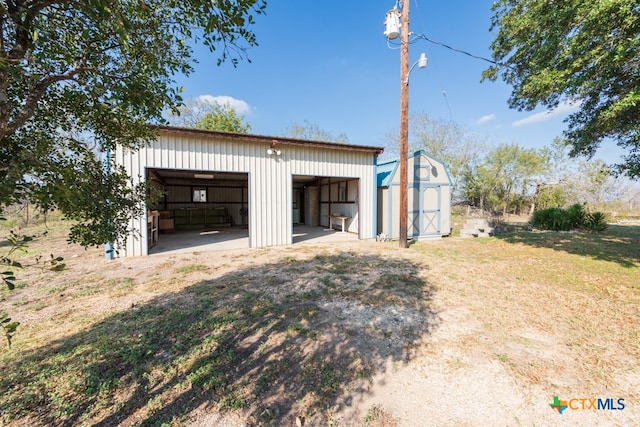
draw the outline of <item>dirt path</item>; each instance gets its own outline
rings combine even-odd
[[[385,369],[373,376],[365,391],[352,393],[343,403],[329,408],[325,414],[329,425],[432,426],[630,426],[640,424],[640,415],[637,400],[640,395],[640,371],[637,360],[631,360],[611,349],[611,356],[625,360],[614,373],[603,374],[604,379],[590,376],[593,371],[580,364],[590,365],[594,360],[580,360],[580,352],[571,351],[571,331],[562,327],[567,320],[566,291],[535,282],[519,283],[505,263],[496,260],[491,266],[460,262],[459,258],[448,259],[438,256],[441,250],[455,252],[460,242],[450,239],[430,244],[422,253],[406,252],[400,256],[424,266],[428,283],[436,283],[433,306],[438,318],[437,325],[418,342],[412,343],[412,356],[404,360],[387,359]],[[625,398],[625,410],[582,410],[583,401],[576,400],[571,403],[577,410],[566,410],[561,414],[549,407],[557,394],[561,399],[615,399],[613,407],[618,406],[617,398]],[[348,245],[348,250],[377,254],[384,257],[398,254],[394,245],[360,243]],[[594,303],[589,294],[576,294],[573,309]],[[346,246],[322,249],[329,251],[345,251]],[[553,301],[566,301],[558,305]]]

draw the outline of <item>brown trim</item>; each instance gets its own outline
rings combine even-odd
[[[269,144],[270,147],[280,144],[289,145],[297,145],[340,150],[372,152],[377,155],[382,154],[384,147],[369,146],[319,141],[304,140],[282,137],[276,137],[259,135],[241,134],[190,128],[163,126],[154,126],[161,133],[174,133],[191,134],[228,139],[236,141],[262,143]]]

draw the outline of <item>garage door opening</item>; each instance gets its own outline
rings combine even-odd
[[[149,254],[163,253],[175,251],[241,249],[249,247],[248,212],[248,174],[214,171],[163,169],[148,168],[146,172],[152,204],[147,213],[147,241]]]
[[[358,239],[360,233],[359,220],[359,179],[344,177],[324,177],[295,175],[293,179],[292,215],[293,229],[292,243],[297,243],[310,240],[327,240],[331,235],[334,240]]]

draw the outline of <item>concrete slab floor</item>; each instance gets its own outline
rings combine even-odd
[[[149,250],[149,255],[161,254],[165,255],[169,254],[212,251],[219,251],[249,248],[248,229],[239,227],[227,227],[216,229],[194,230],[177,231],[169,234],[160,234],[157,244]],[[334,230],[328,230],[323,227],[314,227],[303,225],[294,225],[292,239],[294,245],[299,244],[328,243],[346,241],[358,241],[358,235],[354,233],[342,232]]]

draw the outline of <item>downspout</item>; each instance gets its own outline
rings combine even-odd
[[[332,213],[331,210],[332,201],[331,196],[331,177],[327,177],[328,183],[328,217],[327,219],[328,223],[327,228],[331,229],[332,228],[331,223],[331,218],[330,218]]]
[[[106,242],[105,245],[104,250],[105,260],[113,260],[115,257],[113,242]],[[104,162],[105,173],[108,177],[111,173],[111,154],[110,149],[107,145],[105,152],[105,164]],[[104,203],[108,206],[110,205],[110,201],[107,199]],[[106,221],[110,223],[112,218],[106,218]]]
[[[377,235],[377,224],[378,210],[377,197],[378,193],[377,176],[377,166],[378,154],[374,154],[373,161],[373,187],[372,208],[373,206],[372,213],[373,211],[372,218],[372,232],[371,238],[375,239]]]

